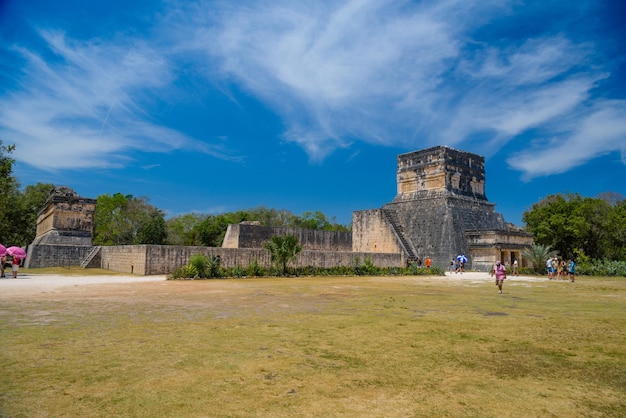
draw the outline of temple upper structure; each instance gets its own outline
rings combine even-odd
[[[512,263],[515,258],[522,266],[521,251],[532,243],[532,236],[505,221],[502,215],[495,211],[495,205],[488,201],[485,192],[485,178],[484,157],[445,146],[439,146],[399,155],[397,170],[397,194],[393,200],[379,209],[353,212],[353,252],[401,252],[408,258],[430,258],[440,266],[448,266],[451,260],[461,253],[469,258],[468,267],[476,269],[489,269],[496,259]]]

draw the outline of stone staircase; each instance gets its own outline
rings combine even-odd
[[[396,211],[392,209],[386,208],[382,209],[385,220],[390,224],[392,230],[404,252],[407,258],[416,258],[418,257],[417,253],[410,240],[406,238],[403,227],[399,221]]]
[[[82,268],[86,268],[93,259],[99,254],[101,247],[102,246],[94,246],[81,261],[80,265]]]

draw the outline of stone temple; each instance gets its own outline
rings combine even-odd
[[[221,247],[147,245],[92,246],[96,200],[83,198],[65,186],[53,189],[38,216],[36,238],[28,248],[25,267],[71,266],[94,267],[135,274],[167,274],[187,263],[193,254],[202,254],[212,257],[220,254],[223,267],[245,267],[255,263],[266,266],[272,265],[271,258],[261,244],[275,235],[295,235],[303,248],[294,263],[294,267],[318,267],[325,268],[354,265],[356,260],[369,260],[378,267],[401,267],[412,259],[430,257],[435,265],[447,268],[452,258],[463,253],[468,259],[467,268],[475,270],[489,270],[496,260],[511,263],[516,259],[521,267],[527,264],[520,253],[532,244],[532,236],[505,221],[485,195],[484,157],[443,146],[398,155],[397,178],[397,195],[380,209],[353,211],[352,233],[263,226],[247,222],[229,226]]]
[[[468,258],[468,267],[477,270],[489,270],[496,259],[510,263],[516,258],[520,266],[525,265],[520,252],[532,244],[532,235],[506,222],[501,214],[495,212],[495,205],[488,201],[485,192],[484,157],[443,146],[431,148],[399,155],[397,169],[397,194],[393,201],[378,209],[353,212],[353,251],[366,252],[401,252],[408,258],[431,258],[434,264],[445,267],[458,255],[463,254]]]

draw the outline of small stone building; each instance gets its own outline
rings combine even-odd
[[[25,266],[33,268],[54,266],[75,265],[92,249],[92,241],[94,225],[94,214],[97,200],[81,197],[70,188],[65,186],[60,186],[51,190],[43,207],[38,214],[35,239],[28,247]]]
[[[399,155],[397,170],[397,194],[393,201],[378,209],[353,212],[353,252],[401,252],[408,258],[431,258],[436,265],[447,267],[452,259],[461,254],[467,255],[469,268],[480,270],[490,269],[496,259],[510,263],[516,258],[521,266],[525,264],[520,252],[532,244],[532,235],[506,222],[501,214],[495,212],[495,205],[488,201],[485,192],[484,158],[478,155],[453,149],[444,145]]]

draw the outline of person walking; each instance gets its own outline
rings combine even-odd
[[[552,257],[550,257],[546,262],[546,266],[548,273],[548,277],[551,281],[553,277],[552,262]]]
[[[573,260],[571,258],[568,263],[568,270],[570,281],[573,282],[575,281],[575,264]]]
[[[495,284],[498,286],[499,290],[499,294],[502,294],[502,288],[503,282],[506,278],[506,270],[504,266],[502,265],[500,261],[496,261],[496,265],[494,270],[495,276]]]
[[[513,275],[515,276],[519,276],[518,269],[518,260],[516,259],[514,259],[513,264]]]
[[[14,280],[16,277],[17,279],[17,275],[19,268],[19,259],[17,256],[13,256],[12,265],[12,272]]]

